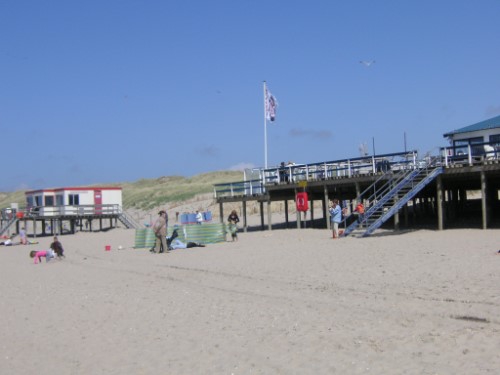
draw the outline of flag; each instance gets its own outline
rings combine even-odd
[[[265,111],[266,119],[271,122],[275,121],[276,115],[276,111],[278,104],[276,99],[272,94],[266,87],[265,92]]]

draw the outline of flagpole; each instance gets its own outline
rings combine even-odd
[[[267,145],[267,123],[266,104],[266,81],[263,81],[263,86],[264,106],[264,149],[265,169],[267,169],[268,165]]]

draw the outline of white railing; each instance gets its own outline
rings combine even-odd
[[[448,167],[449,166],[459,164],[466,164],[471,165],[487,161],[500,160],[500,146],[496,143],[485,142],[487,143],[470,144],[445,147],[440,148],[440,154],[444,165]]]
[[[368,175],[389,170],[399,170],[417,167],[417,151],[410,151],[408,152],[403,152],[330,161],[317,163],[305,164],[296,164],[255,170],[261,178],[257,180],[241,181],[214,185],[214,198],[256,195],[260,195],[265,193],[265,186],[271,184],[278,184],[297,183],[300,181],[306,181],[321,180]]]
[[[85,216],[108,215],[118,215],[122,213],[121,205],[115,204],[104,204],[100,205],[74,205],[52,206],[35,206],[17,209],[14,214],[19,218],[32,217],[30,218],[45,217],[68,216],[84,217]]]

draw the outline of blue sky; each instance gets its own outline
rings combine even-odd
[[[447,144],[442,134],[500,114],[500,28],[498,24],[500,0],[457,1],[439,0],[397,1],[357,0],[347,1],[325,0],[296,1],[226,0],[140,1],[0,0],[0,131],[4,159],[0,191],[123,182],[174,175],[192,176],[200,173],[264,165],[263,80],[279,102],[277,120],[267,127],[269,166],[291,160],[299,164],[359,156],[359,144],[366,143],[371,153],[373,139],[377,153],[403,152],[405,135],[408,149],[417,149],[422,154]],[[376,61],[367,67],[359,61]]]

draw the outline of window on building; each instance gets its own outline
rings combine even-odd
[[[50,207],[54,206],[54,196],[45,196],[45,205],[46,207]]]
[[[483,149],[482,146],[473,146],[475,145],[483,143],[484,141],[483,137],[476,137],[472,138],[456,140],[453,142],[454,150],[455,155],[467,155],[469,152],[469,144],[471,147],[472,155],[481,154]]]
[[[34,204],[35,202],[35,206],[41,206],[43,205],[42,200],[42,196],[35,196],[34,199],[35,199]]]
[[[63,195],[57,195],[56,198],[56,206],[63,206],[64,204]]]
[[[79,195],[77,194],[69,194],[68,197],[69,205],[79,205]]]
[[[495,134],[497,135],[490,135],[489,137],[489,141],[491,145],[499,147],[500,145],[500,134]]]

